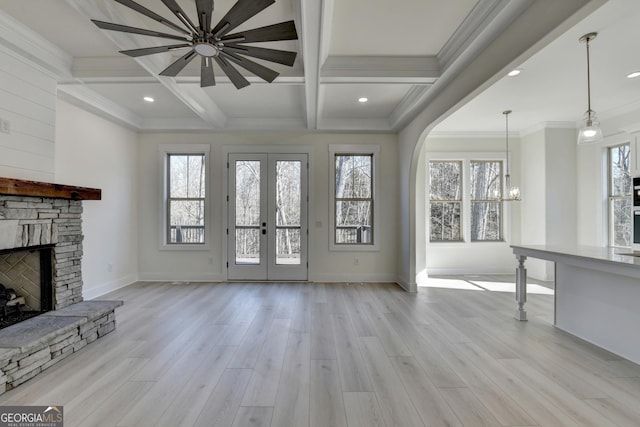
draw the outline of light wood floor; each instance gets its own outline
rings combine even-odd
[[[290,426],[294,427],[319,426],[472,426],[640,426],[640,367],[555,329],[552,325],[552,295],[528,295],[529,322],[518,322],[511,317],[515,306],[512,292],[489,291],[506,278],[480,277],[433,280],[436,287],[452,285],[468,289],[423,288],[416,294],[405,293],[395,285],[287,284],[194,284],[138,283],[108,295],[112,299],[124,299],[125,305],[117,311],[117,330],[0,398],[0,405],[15,404],[64,405],[65,426]]]

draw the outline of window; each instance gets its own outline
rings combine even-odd
[[[331,244],[331,249],[350,248],[357,246],[361,249],[377,249],[375,242],[375,175],[378,147],[366,146],[337,146],[331,145],[330,149],[333,207],[333,211],[331,229],[333,233]]]
[[[430,241],[462,241],[461,222],[462,200],[462,161],[432,161],[429,166],[430,192],[429,200],[431,213],[430,218]]]
[[[208,209],[207,204],[208,155],[209,145],[197,145],[177,146],[161,146],[161,161],[164,174],[163,185],[163,199],[162,244],[163,248],[180,247],[204,248],[207,242],[206,231]]]
[[[505,240],[504,232],[505,224],[503,197],[503,159],[496,159],[495,153],[437,153],[428,162],[428,181],[427,186],[429,205],[429,242],[501,242]],[[455,160],[446,157],[450,156],[461,157]]]
[[[502,166],[502,162],[498,161],[470,161],[470,177],[471,181],[470,186],[471,216],[471,241],[498,241],[502,240]]]
[[[632,225],[632,202],[631,198],[632,192],[632,181],[630,171],[630,143],[608,147],[608,200],[609,222],[609,244],[613,247],[627,247],[631,246]]]

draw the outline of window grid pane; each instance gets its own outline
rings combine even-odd
[[[630,170],[630,144],[623,144],[608,148],[608,199],[609,245],[613,247],[629,247],[632,243],[632,182]]]
[[[461,213],[462,207],[462,162],[458,161],[431,161],[429,164],[429,180],[430,218],[430,241],[434,242],[445,241],[462,241],[462,217]]]
[[[167,244],[205,244],[205,184],[206,180],[205,171],[205,154],[167,154],[168,175],[167,190],[168,197],[167,202],[168,229],[167,231]]]
[[[348,154],[335,154],[335,200],[334,204],[335,214],[335,231],[334,236],[335,244],[362,244],[373,245],[373,154],[362,155]]]
[[[470,161],[470,188],[471,210],[471,231],[470,236],[472,242],[485,241],[499,241],[503,240],[502,229],[502,161]]]

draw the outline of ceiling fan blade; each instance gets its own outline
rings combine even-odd
[[[185,34],[190,35],[189,32],[170,21],[141,5],[132,0],[114,0],[117,2],[146,16],[175,30]]]
[[[195,33],[198,33],[198,30],[193,23],[182,9],[175,0],[161,0],[165,5],[165,6],[171,10],[171,11],[181,22]]]
[[[205,33],[209,32],[211,28],[211,19],[214,7],[214,0],[196,0],[196,6],[198,14],[198,19],[201,30]]]
[[[195,51],[191,50],[183,56],[170,65],[164,70],[159,75],[166,76],[175,77],[197,54]]]
[[[222,41],[231,41],[239,43],[261,42],[287,40],[293,40],[298,39],[294,21],[288,21],[238,33],[227,35],[222,37]]]
[[[213,86],[216,84],[215,79],[211,57],[204,57],[204,55],[201,59],[201,87]]]
[[[188,44],[179,44],[178,45],[162,46],[136,49],[126,50],[121,51],[119,52],[132,57],[136,57],[153,54],[160,53],[182,48],[189,47],[192,45]]]
[[[101,21],[96,20],[92,20],[93,23],[102,29],[144,35],[164,38],[183,41],[190,41],[190,39],[184,36],[173,35],[160,32],[133,27]]]
[[[221,37],[229,32],[271,5],[275,3],[275,0],[239,0],[234,5],[213,29],[212,32],[216,37]]]
[[[246,58],[241,57],[232,53],[222,52],[220,54],[224,56],[227,59],[236,63],[269,83],[273,82],[279,73],[273,70],[263,66],[257,63]]]
[[[234,53],[257,58],[272,62],[279,63],[284,65],[293,66],[297,55],[297,52],[279,50],[255,47],[253,46],[246,46],[234,44],[225,44],[224,50],[228,52],[230,51]]]
[[[214,57],[214,58],[224,73],[226,74],[237,89],[240,89],[250,85],[250,84],[242,74],[226,60],[220,57]]]

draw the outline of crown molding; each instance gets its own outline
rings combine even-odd
[[[324,118],[318,125],[319,130],[335,131],[358,132],[393,132],[389,122],[386,118],[376,119],[350,119],[328,118]]]
[[[519,133],[521,137],[524,137],[545,129],[575,129],[579,127],[576,122],[564,121],[547,121],[545,122],[541,122],[522,130]]]
[[[494,139],[505,138],[505,132],[485,131],[433,131],[428,134],[427,139]],[[521,136],[517,133],[510,132],[508,136],[515,138]]]
[[[49,73],[58,80],[71,78],[72,56],[63,50],[1,10],[0,11],[0,44],[4,45],[16,53],[32,62]]]
[[[437,56],[438,61],[443,70],[449,68],[455,61],[492,22],[509,2],[509,0],[480,0],[477,3],[446,43],[440,51]]]
[[[418,57],[402,56],[397,57],[383,56],[329,56],[321,70],[321,83],[344,83],[348,82],[369,83],[433,84],[440,76],[440,68],[437,58],[433,56],[422,56]]]

